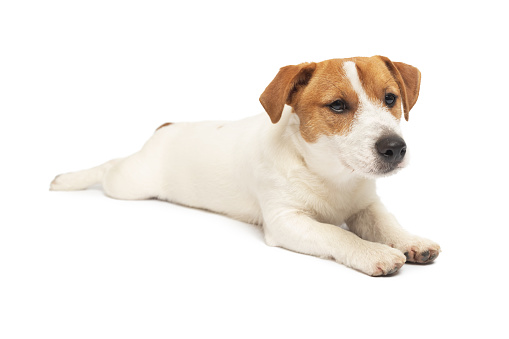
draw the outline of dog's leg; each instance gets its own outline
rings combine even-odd
[[[264,230],[266,243],[271,246],[282,247],[297,252],[325,258],[332,258],[338,262],[373,276],[387,275],[396,272],[405,262],[405,256],[399,251],[388,246],[363,240],[351,232],[330,224],[321,223],[300,212],[275,213],[265,218]]]
[[[125,158],[112,160],[102,165],[90,169],[58,175],[51,183],[50,190],[60,191],[65,190],[80,190],[85,189],[95,184],[102,184],[105,194],[113,198],[127,200],[139,200],[157,197],[158,187],[158,176],[155,170],[155,166],[149,162],[148,157],[142,151]]]
[[[436,259],[440,251],[440,246],[434,242],[425,238],[413,235],[408,232],[401,227],[393,215],[386,210],[382,203],[378,201],[351,217],[346,222],[350,230],[365,240],[386,244],[399,250],[406,255],[408,262],[425,263],[429,263]]]
[[[121,160],[119,159],[114,159],[103,164],[92,168],[80,171],[61,174],[56,176],[50,185],[50,190],[57,191],[64,191],[83,190],[93,185],[101,183],[106,172]]]
[[[158,172],[158,167],[156,161],[151,161],[151,157],[144,152],[141,151],[123,159],[113,166],[104,176],[102,184],[105,194],[115,199],[132,200],[140,200],[153,198],[157,198],[160,188],[160,175]]]

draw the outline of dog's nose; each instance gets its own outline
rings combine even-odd
[[[401,162],[404,157],[406,153],[406,145],[403,139],[395,134],[391,136],[383,137],[377,141],[375,146],[377,150],[380,155],[386,162],[395,164]]]

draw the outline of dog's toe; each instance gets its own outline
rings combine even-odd
[[[420,256],[419,261],[422,262],[427,262],[430,256],[430,252],[429,250],[425,250],[425,251],[420,253]]]
[[[433,262],[438,256],[439,254],[439,250],[431,250],[430,253],[429,257],[426,262],[427,263]]]
[[[402,263],[399,263],[397,264],[390,270],[385,274],[387,275],[391,275],[397,272],[403,265]]]
[[[365,272],[373,276],[384,276],[391,275],[395,273],[403,266],[405,262],[405,258],[400,251],[397,250],[384,245],[381,245],[377,252],[372,253],[371,258],[375,257],[378,259],[376,263],[372,272]]]
[[[405,246],[401,249],[404,254],[406,258],[407,262],[411,262],[416,263],[425,264],[433,262],[438,256],[440,251],[440,246],[434,243],[419,243]]]

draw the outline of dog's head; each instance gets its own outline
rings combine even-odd
[[[310,151],[332,157],[349,170],[368,177],[377,177],[390,174],[405,166],[406,145],[402,137],[399,123],[402,116],[408,121],[409,112],[416,102],[418,97],[420,84],[420,73],[417,68],[403,63],[391,62],[387,57],[376,56],[368,58],[335,59],[316,63],[306,63],[288,66],[282,68],[260,97],[260,101],[274,124],[280,120],[285,105],[291,106],[293,112],[299,121],[300,134]]]

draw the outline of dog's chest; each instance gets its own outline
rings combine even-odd
[[[290,179],[291,188],[291,193],[293,202],[301,206],[298,207],[312,213],[314,218],[319,221],[336,225],[340,225],[346,221],[349,217],[370,205],[374,200],[376,196],[375,191],[375,182],[372,180],[357,178],[339,183],[332,183],[312,175],[303,176],[301,172],[300,175]]]

